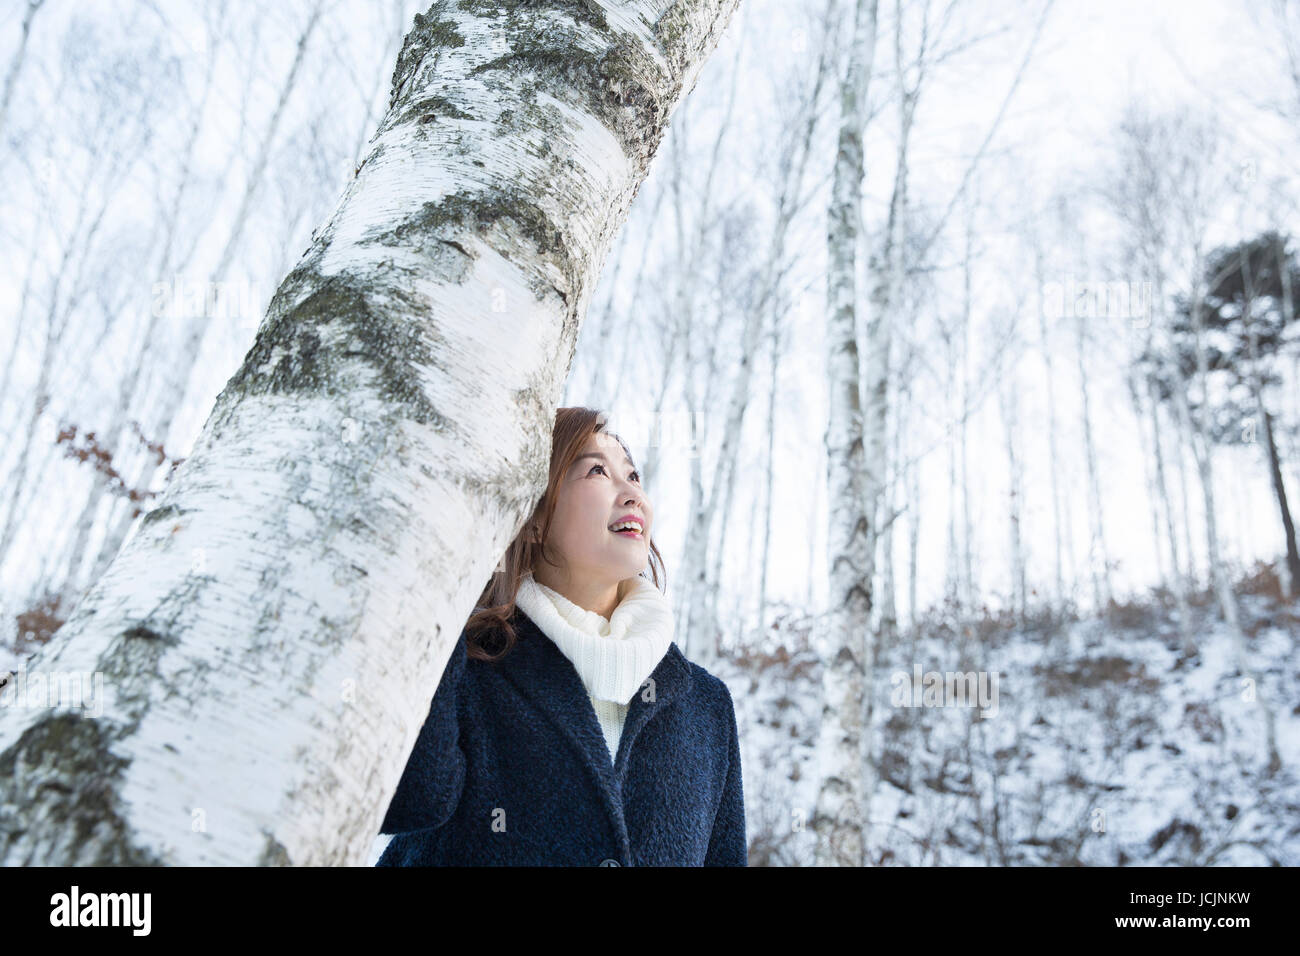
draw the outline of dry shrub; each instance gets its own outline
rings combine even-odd
[[[47,593],[31,608],[16,615],[17,633],[15,641],[15,651],[21,654],[25,654],[36,646],[45,644],[63,624],[66,618],[60,613],[63,595]]]
[[[1158,630],[1159,617],[1155,607],[1148,603],[1137,601],[1116,602],[1112,597],[1107,606],[1105,617],[1110,626],[1123,630],[1140,630],[1152,634]]]
[[[1238,593],[1265,596],[1279,603],[1287,601],[1282,592],[1281,581],[1273,565],[1268,563],[1258,562],[1238,581],[1235,588]]]
[[[1223,739],[1224,727],[1216,711],[1204,702],[1190,702],[1185,704],[1183,716],[1179,725],[1189,728],[1202,741],[1208,743],[1215,743]]]
[[[1088,689],[1111,685],[1152,693],[1160,687],[1159,681],[1147,675],[1145,664],[1117,656],[1105,656],[1093,658],[1085,658],[1062,665],[1035,665],[1034,674],[1042,680],[1045,694],[1049,696],[1063,696],[1082,689]]]

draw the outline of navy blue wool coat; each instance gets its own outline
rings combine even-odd
[[[376,866],[479,865],[644,866],[747,865],[747,850],[738,733],[733,702],[726,684],[683,656],[675,642],[630,703],[616,756],[613,762],[585,687],[571,662],[522,610],[515,609],[516,644],[498,664],[468,658],[465,631],[460,635],[381,827],[381,833],[394,835]]]

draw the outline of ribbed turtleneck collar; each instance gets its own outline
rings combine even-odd
[[[674,626],[671,608],[666,598],[650,580],[637,576],[609,619],[578,606],[554,590],[537,582],[529,572],[523,578],[515,603],[559,648],[573,664],[591,697],[627,705],[667,652],[673,638]]]

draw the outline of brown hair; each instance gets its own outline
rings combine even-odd
[[[523,576],[535,568],[540,559],[557,566],[546,553],[545,545],[530,539],[529,531],[535,524],[539,526],[541,542],[546,541],[554,514],[560,482],[592,436],[602,431],[618,440],[630,460],[632,455],[621,437],[606,428],[606,415],[601,411],[584,407],[563,407],[557,409],[552,439],[552,446],[547,487],[533,512],[508,547],[496,571],[484,589],[465,627],[468,657],[495,662],[503,658],[514,645],[517,635],[511,622],[516,610],[515,601]],[[660,553],[651,537],[649,565],[654,585],[662,591],[666,585],[666,573]]]

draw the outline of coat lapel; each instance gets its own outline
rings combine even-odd
[[[642,728],[657,714],[686,692],[693,678],[690,665],[675,643],[670,644],[668,650],[655,669],[630,702],[622,730],[615,762],[615,781],[620,790],[626,778],[628,754]]]
[[[684,694],[693,678],[690,664],[674,642],[629,704],[614,763],[610,762],[609,751],[587,691],[571,660],[518,608],[512,620],[519,639],[499,665],[502,673],[536,708],[547,715],[582,758],[596,782],[627,853],[628,840],[621,795],[627,769],[628,756],[638,734],[654,716]]]

